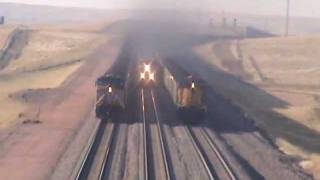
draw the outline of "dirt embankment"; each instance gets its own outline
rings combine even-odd
[[[0,29],[0,51],[1,53],[4,48],[9,38],[11,33],[15,30],[15,27],[13,26],[2,26]]]
[[[29,30],[17,29],[15,29],[9,36],[7,39],[1,54],[0,55],[0,70],[4,69],[10,62],[11,61],[16,59],[21,55],[23,48],[27,45],[30,32]]]
[[[72,140],[74,136],[89,117],[94,99],[94,82],[97,77],[106,71],[115,58],[116,52],[121,43],[121,38],[115,37],[111,34],[102,33],[91,30],[68,27],[68,31],[62,28],[38,28],[32,27],[32,31],[28,35],[28,42],[16,59],[12,60],[0,71],[0,149],[0,179],[49,179],[49,178],[66,147]]]
[[[244,109],[252,119],[255,119],[257,125],[270,136],[283,152],[296,157],[300,160],[300,165],[313,174],[318,179],[320,179],[320,108],[320,67],[320,54],[319,50],[320,42],[320,36],[308,37],[274,38],[234,41],[223,41],[206,44],[195,48],[194,51],[210,65],[217,68],[223,72],[231,75],[240,81],[231,81],[222,77],[214,78],[216,85],[216,89],[227,98]]]
[[[5,52],[1,57],[0,66],[0,101],[4,110],[0,112],[0,127],[4,128],[15,122],[16,119],[22,116],[24,111],[28,104],[23,98],[16,98],[19,93],[32,90],[56,88],[61,85],[65,79],[81,66],[84,61],[86,56],[90,55],[95,49],[108,39],[103,35],[92,32],[88,33],[84,32],[74,32],[76,31],[67,32],[60,30],[52,30],[33,29],[32,31],[24,30],[17,30],[14,32],[9,45]]]

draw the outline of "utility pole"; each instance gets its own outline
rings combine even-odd
[[[290,0],[287,0],[287,7],[286,22],[286,29],[285,36],[288,36],[289,35],[289,31],[290,19]]]
[[[222,26],[225,27],[227,23],[226,20],[225,11],[223,9],[223,11],[222,14],[223,12],[222,17]]]

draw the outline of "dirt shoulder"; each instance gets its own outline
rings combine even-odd
[[[27,110],[21,118],[29,121],[19,124],[10,132],[2,135],[2,142],[0,153],[0,169],[1,179],[48,179],[62,154],[81,124],[85,122],[92,109],[94,101],[94,82],[97,77],[106,71],[113,61],[117,53],[117,44],[107,43],[100,47],[98,51],[91,56],[89,56],[82,66],[71,75],[68,79],[64,81],[62,86],[58,88],[44,93],[34,92],[28,97],[34,97],[41,96],[41,100],[34,104],[28,106]],[[15,173],[11,173],[14,169]]]
[[[0,48],[2,51],[5,46],[11,33],[15,30],[16,26],[2,25],[0,29]]]
[[[78,28],[71,28],[67,31],[61,28],[39,29],[32,27],[28,34],[28,43],[21,49],[21,53],[10,60],[6,66],[0,72],[0,104],[1,108],[0,115],[0,179],[48,179],[51,175],[65,149],[81,126],[87,119],[94,118],[89,115],[92,110],[94,99],[94,82],[96,78],[107,70],[114,60],[122,40],[110,34],[100,33],[94,30],[83,31]]]
[[[235,41],[221,41],[208,43],[194,48],[194,51],[210,66],[229,75],[216,78],[214,76],[212,81],[216,84],[215,89],[220,93],[247,112],[247,116],[255,120],[256,125],[271,138],[281,151],[293,156],[300,162],[300,165],[315,176],[315,178],[320,179],[319,159],[320,155],[320,106],[319,95],[320,83],[319,79],[320,75],[320,65],[318,60],[320,56],[318,49],[320,42],[319,36],[312,36],[310,37],[272,38],[264,39],[259,39]],[[230,75],[235,79],[233,80],[224,77],[230,77]]]
[[[89,55],[105,42],[108,41],[108,37],[102,34],[90,32],[91,33],[77,32],[65,32],[61,30],[40,30],[34,29],[31,31],[27,30],[27,33],[23,30],[20,34],[16,36],[12,47],[4,57],[7,60],[5,66],[0,71],[0,83],[1,87],[0,92],[0,96],[1,104],[3,104],[3,111],[0,112],[0,128],[4,129],[15,123],[17,118],[23,115],[23,111],[28,107],[28,105],[23,98],[16,98],[16,94],[23,94],[21,93],[28,90],[49,89],[59,87],[69,75],[75,71],[86,61],[85,57]],[[24,34],[29,34],[26,41]],[[13,45],[17,43],[17,48]],[[26,46],[21,46],[22,43]]]

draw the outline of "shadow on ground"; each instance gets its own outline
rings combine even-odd
[[[173,59],[184,68],[192,74],[201,78],[207,82],[206,93],[206,101],[208,108],[207,116],[209,120],[209,126],[219,133],[235,133],[254,132],[259,129],[255,126],[255,121],[247,117],[246,113],[237,106],[229,99],[221,95],[224,90],[236,96],[243,92],[251,94],[254,96],[263,97],[266,105],[261,111],[258,122],[262,122],[267,126],[275,126],[272,130],[272,138],[282,138],[293,144],[311,152],[315,152],[320,153],[320,143],[318,143],[320,138],[320,133],[303,125],[272,110],[278,108],[284,108],[288,107],[288,103],[251,84],[245,82],[236,76],[222,71],[214,65],[209,63],[193,52],[193,47],[219,40],[233,39],[236,37],[216,37],[210,34],[202,34],[192,31],[192,27],[182,26],[178,23],[174,23],[162,22],[164,23],[122,21],[114,24],[104,29],[107,31],[112,31],[124,28],[129,34],[130,43],[135,49],[140,48],[144,48],[153,51],[162,57]],[[131,102],[127,104],[135,107],[138,102],[136,92],[131,91],[128,97],[132,96]],[[252,99],[243,99],[250,104],[255,104],[254,99],[259,99],[252,96]],[[176,126],[180,124],[173,120],[167,122],[169,125]],[[229,67],[239,69],[235,64],[229,64]],[[140,120],[132,120],[133,116],[129,115],[131,119],[130,122],[136,122]],[[129,114],[133,114],[137,109],[128,111]],[[125,52],[124,58],[131,58]],[[165,102],[162,106],[167,106]],[[204,123],[200,125],[208,126]],[[264,129],[260,129],[263,134]],[[242,74],[246,75],[245,70]],[[135,58],[138,56],[136,52]],[[286,129],[285,133],[282,129]],[[168,98],[168,96],[162,98]]]
[[[230,92],[235,95],[244,92],[264,98],[254,98],[245,100],[249,104],[256,99],[263,99],[267,102],[265,107],[261,111],[261,115],[259,121],[263,121],[264,124],[269,127],[274,127],[272,134],[273,138],[282,138],[293,144],[311,152],[320,152],[320,145],[319,141],[320,137],[320,133],[303,125],[296,121],[288,118],[274,111],[275,108],[286,108],[289,104],[286,102],[251,84],[242,81],[239,77],[223,72],[212,64],[210,64],[193,52],[192,47],[217,40],[215,38],[211,38],[200,36],[189,36],[184,38],[184,41],[162,48],[163,56],[174,56],[175,61],[177,62],[191,73],[204,79],[208,83],[206,97],[208,109],[208,115],[211,121],[213,128],[218,132],[222,132],[239,133],[249,131],[255,131],[256,129],[252,122],[255,122],[247,118],[245,113],[238,107],[232,103],[232,101],[227,99],[221,95],[221,90]],[[262,102],[254,102],[258,104]],[[282,130],[286,128],[286,132]]]

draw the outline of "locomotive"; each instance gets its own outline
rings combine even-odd
[[[152,87],[156,85],[159,81],[161,77],[161,69],[159,64],[155,61],[151,61],[145,60],[146,61],[141,61],[138,66],[139,78],[138,77],[140,85],[146,87]]]
[[[191,75],[179,66],[172,61],[168,60],[162,60],[163,66],[163,81],[164,85],[168,92],[173,102],[177,106],[178,115],[183,119],[189,121],[202,120],[204,117],[206,111],[206,107],[204,101],[204,83],[202,80],[195,77]]]
[[[125,81],[121,78],[117,76],[113,75],[104,75],[97,79],[96,84],[97,93],[96,100],[96,116],[101,119],[103,119],[125,109],[126,101],[126,85]]]
[[[132,54],[132,45],[128,42],[124,44],[123,49],[110,69],[103,75],[96,80],[96,106],[95,104],[96,117],[100,118],[102,121],[106,121],[109,118],[118,115],[126,109],[127,97],[127,90],[130,85],[130,81],[129,76],[130,76],[128,71],[130,66],[132,62],[131,58]]]

